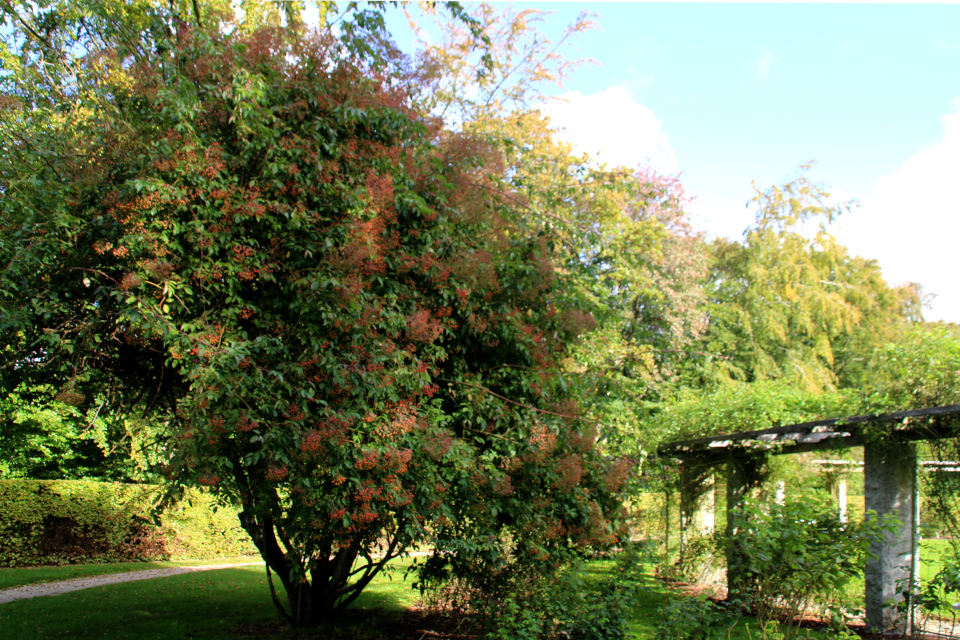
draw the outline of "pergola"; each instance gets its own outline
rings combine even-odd
[[[658,457],[681,463],[681,526],[688,522],[702,489],[703,480],[721,465],[726,465],[727,526],[733,527],[733,515],[749,490],[762,482],[759,473],[764,457],[864,446],[864,487],[865,509],[881,515],[892,514],[901,523],[895,530],[887,530],[882,541],[872,547],[865,571],[866,616],[868,626],[879,632],[910,632],[908,621],[897,622],[896,608],[890,604],[900,596],[896,584],[911,579],[918,540],[918,499],[916,442],[960,437],[960,405],[946,406],[878,415],[864,415],[796,424],[755,431],[705,437],[669,443],[658,448]],[[728,589],[736,590],[735,563],[728,558]]]

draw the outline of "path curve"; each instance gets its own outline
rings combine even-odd
[[[215,565],[205,565],[164,569],[148,570],[110,574],[73,579],[49,583],[40,583],[19,587],[0,590],[0,604],[22,599],[58,595],[69,592],[117,583],[166,577],[185,573],[241,567],[262,565],[262,562],[251,562]]]

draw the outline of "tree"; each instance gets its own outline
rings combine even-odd
[[[12,392],[6,393],[0,402],[0,413],[3,417],[3,435],[0,439],[0,478],[27,477],[41,479],[69,477],[81,456],[76,446],[80,436],[74,422],[78,416],[76,410],[69,405],[59,403],[48,388],[32,388],[22,385]]]
[[[506,169],[493,187],[512,196],[524,210],[524,226],[553,246],[561,267],[571,275],[567,293],[572,307],[597,327],[576,344],[568,363],[591,415],[604,423],[603,437],[609,440],[634,432],[646,406],[658,402],[676,382],[683,362],[698,355],[689,353],[704,328],[702,279],[706,274],[706,248],[700,235],[693,230],[684,211],[686,201],[680,181],[643,167],[606,167],[585,154],[575,154],[540,108],[551,99],[546,88],[552,84],[560,87],[569,74],[590,60],[567,59],[563,54],[577,35],[595,26],[589,13],[582,13],[555,39],[540,30],[545,14],[535,9],[518,11],[481,4],[472,13],[491,43],[486,49],[474,34],[452,22],[440,22],[440,37],[420,40],[414,73],[421,83],[412,98],[424,111],[448,115],[465,132],[488,141]]]
[[[97,393],[123,398],[165,425],[164,472],[172,488],[199,483],[242,505],[240,521],[285,589],[291,621],[309,625],[336,617],[391,558],[425,539],[465,540],[505,564],[510,557],[548,562],[581,547],[614,542],[625,466],[599,453],[590,424],[582,420],[560,364],[569,342],[588,325],[564,303],[564,277],[547,242],[526,229],[512,199],[489,186],[497,168],[483,140],[443,130],[441,122],[419,118],[408,107],[382,38],[353,49],[327,33],[199,29],[161,14],[144,59],[109,48],[69,61],[83,72],[104,64],[110,73],[88,74],[92,94],[40,101],[19,87],[7,93],[0,210],[5,376],[36,375],[90,398]],[[63,114],[83,118],[83,128],[45,126]]]
[[[892,412],[956,404],[960,399],[960,336],[955,325],[943,324],[916,324],[876,350],[868,366],[871,373],[869,382],[862,387],[862,410],[877,413]]]
[[[830,195],[823,186],[810,181],[804,173],[810,166],[803,166],[798,177],[766,191],[756,190],[756,223],[746,233],[742,243],[720,238],[713,243],[713,262],[709,293],[707,350],[722,356],[708,375],[747,381],[778,379],[799,384],[813,391],[857,383],[872,350],[891,337],[900,323],[919,319],[920,295],[917,285],[891,287],[883,280],[878,263],[851,254],[828,233],[826,226],[856,203],[830,204]]]
[[[104,414],[105,398],[95,398],[86,411],[78,410],[77,404],[83,403],[84,397],[69,386],[59,389],[49,385],[20,382],[16,388],[4,391],[0,399],[0,478],[63,479],[93,479],[120,481],[140,481],[152,479],[151,469],[157,462],[152,444],[155,426],[133,415]]]

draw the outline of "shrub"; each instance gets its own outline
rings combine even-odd
[[[627,552],[618,557],[617,568],[613,575],[596,580],[591,580],[583,563],[576,563],[563,573],[546,589],[542,603],[547,634],[574,640],[618,640],[627,637],[626,621],[637,593],[643,582],[640,566],[635,556]]]
[[[598,576],[583,559],[573,560],[561,569],[552,570],[546,566],[540,566],[539,574],[529,566],[527,571],[519,572],[514,565],[510,571],[497,573],[495,579],[482,581],[442,575],[434,564],[433,571],[420,571],[421,586],[430,605],[448,615],[459,617],[458,629],[466,629],[489,640],[545,640],[553,638],[564,638],[570,640],[620,640],[627,637],[626,623],[637,593],[644,581],[638,554],[630,548],[618,554],[613,574]]]
[[[952,616],[954,625],[957,615],[956,600],[960,592],[960,565],[955,551],[951,551],[951,555],[945,558],[941,556],[942,567],[935,576],[924,584],[911,588],[911,582],[909,578],[897,581],[897,588],[903,597],[896,602],[898,615],[902,618],[909,618],[913,606],[914,621],[912,627],[923,628],[930,619],[936,617],[945,617],[948,611]]]
[[[871,543],[878,540],[884,529],[890,525],[889,519],[869,518],[859,524],[841,522],[834,506],[827,501],[807,500],[803,502],[766,505],[746,504],[736,517],[733,532],[718,533],[718,543],[737,564],[734,568],[739,583],[730,586],[732,599],[739,599],[756,614],[760,629],[767,629],[775,619],[780,618],[784,621],[780,631],[788,640],[796,633],[795,617],[815,601],[831,602],[853,578],[861,573]]]
[[[19,480],[0,480],[0,503],[5,507],[0,513],[0,566],[15,566],[168,559],[209,558],[240,555],[255,552],[244,532],[236,524],[236,512],[228,508],[219,510],[212,497],[198,491],[188,492],[180,502],[170,506],[157,527],[153,522],[149,512],[159,490],[155,486],[81,481],[39,481]]]
[[[739,618],[703,597],[694,598],[679,595],[670,599],[658,612],[657,633],[654,640],[725,640],[728,636],[728,631],[735,626]]]

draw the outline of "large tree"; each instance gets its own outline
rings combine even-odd
[[[568,292],[572,303],[596,328],[578,343],[567,362],[591,415],[601,420],[604,439],[635,441],[640,420],[676,385],[687,361],[705,358],[693,344],[704,328],[702,280],[707,270],[707,248],[700,234],[693,229],[684,210],[687,201],[679,180],[643,167],[610,167],[587,154],[576,153],[544,112],[552,86],[558,89],[573,70],[590,61],[566,58],[573,40],[581,33],[595,26],[588,13],[582,13],[555,37],[542,28],[546,15],[535,9],[520,10],[481,4],[472,13],[490,40],[489,48],[472,32],[454,22],[438,20],[438,29],[420,40],[415,71],[421,82],[412,99],[426,111],[447,114],[464,131],[488,141],[508,171],[490,187],[509,194],[524,211],[526,229],[549,239],[564,270],[570,274]],[[430,17],[410,17],[413,24]]]
[[[81,55],[44,43],[62,27],[52,22],[48,34],[27,22],[22,69],[41,69],[53,50],[72,66],[39,95],[26,72],[6,77],[0,214],[5,377],[38,376],[82,399],[98,394],[132,402],[166,428],[162,454],[170,487],[204,484],[242,505],[241,522],[286,590],[290,620],[303,625],[329,620],[351,602],[389,559],[427,538],[463,541],[446,552],[484,555],[495,572],[514,559],[556,560],[578,547],[609,544],[615,539],[624,466],[599,454],[590,425],[582,420],[559,363],[586,321],[561,295],[565,281],[547,238],[529,232],[512,198],[489,186],[501,169],[485,143],[410,111],[382,35],[346,43],[325,32],[207,28],[152,7],[143,14],[153,30],[135,46],[107,39]]]
[[[825,187],[808,179],[805,165],[798,175],[783,185],[757,191],[753,201],[757,217],[740,242],[719,238],[712,244],[713,261],[709,284],[709,327],[704,348],[717,356],[705,377],[711,381],[733,378],[741,381],[780,380],[815,391],[859,384],[872,351],[892,337],[900,324],[921,319],[919,285],[891,286],[884,280],[878,262],[853,255],[830,234],[828,226],[857,203],[834,204]]]

